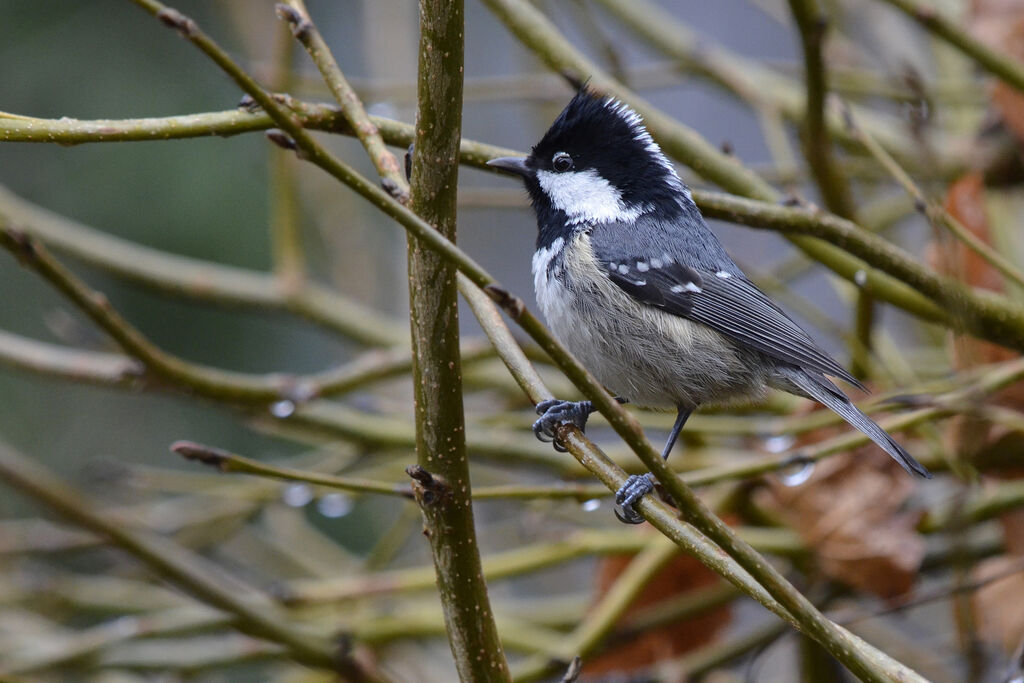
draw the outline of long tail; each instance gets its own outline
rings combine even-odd
[[[915,459],[897,442],[875,422],[856,407],[843,392],[824,376],[795,368],[784,370],[785,376],[803,392],[832,410],[853,426],[866,435],[893,458],[909,473],[915,473],[926,478],[932,478],[931,473]]]

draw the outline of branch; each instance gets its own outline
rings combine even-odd
[[[348,680],[359,681],[371,680],[367,674],[352,660],[325,639],[302,632],[288,623],[282,615],[275,613],[268,601],[256,607],[250,600],[238,598],[236,586],[228,587],[214,578],[219,572],[204,559],[154,533],[110,519],[91,508],[80,493],[37,464],[0,441],[0,479],[82,527],[108,538],[111,542],[132,554],[185,590],[202,601],[235,616],[235,626],[244,633],[284,645],[296,660],[315,667],[337,671]]]
[[[360,100],[346,79],[315,24],[311,20],[303,0],[286,0],[286,4],[277,4],[277,15],[288,22],[294,35],[310,55],[342,110],[343,115],[364,147],[382,179],[382,186],[389,190],[395,198],[404,204],[408,202],[408,188],[402,171],[395,157],[385,146],[376,127],[367,115]]]
[[[1024,92],[1024,64],[990,47],[967,33],[961,28],[961,24],[946,17],[932,6],[921,4],[914,0],[881,0],[899,10],[929,31],[972,59],[984,69],[1019,91]]]
[[[461,681],[512,681],[494,619],[481,565],[470,493],[470,472],[466,449],[459,339],[456,265],[410,235],[408,242],[409,290],[415,400],[417,465],[407,470],[414,481],[412,489],[423,513],[424,529],[432,550],[438,591],[445,617],[449,643]],[[455,242],[462,107],[464,43],[464,9],[462,0],[419,0],[420,33],[417,95],[418,103],[415,146],[411,158],[410,207],[449,241]]]
[[[860,139],[867,150],[914,201],[916,208],[923,213],[932,224],[940,223],[962,242],[1016,285],[1024,287],[1024,274],[1015,265],[970,231],[941,205],[929,200],[909,175],[892,156],[887,153],[870,134],[860,127],[852,114],[847,110],[847,125],[853,135]]]
[[[403,326],[372,309],[350,300],[331,290],[307,282],[295,289],[272,275],[172,254],[115,237],[28,202],[0,186],[0,214],[23,230],[58,251],[72,255],[84,262],[160,292],[224,305],[288,311],[320,326],[369,346],[392,346],[403,344],[407,334]]]
[[[816,0],[789,0],[790,8],[798,28],[804,55],[806,90],[806,105],[801,134],[803,152],[825,205],[831,212],[845,219],[856,222],[857,214],[849,181],[836,162],[833,154],[832,143],[825,116],[828,87],[826,68],[823,57],[824,43],[828,27],[826,18],[820,14]],[[852,374],[863,379],[867,374],[874,310],[871,297],[863,290],[857,292],[855,321],[856,343],[851,344]]]
[[[638,504],[639,511],[651,524],[681,548],[799,630],[817,638],[841,661],[871,680],[922,680],[917,674],[825,618],[772,567],[707,510],[663,462],[658,454],[643,437],[631,416],[584,370],[559,347],[551,349],[552,358],[595,405],[670,493],[689,524],[682,523],[676,513],[659,500],[647,495]],[[551,395],[521,352],[517,352],[510,334],[484,305],[482,294],[467,298],[484,330],[527,395],[535,402]],[[613,492],[625,483],[626,475],[575,426],[567,425],[561,429],[560,439],[574,457]],[[519,311],[515,301],[506,301],[506,310]],[[722,554],[709,538],[727,550],[728,556]]]
[[[898,285],[891,280],[884,295],[873,287],[869,269],[862,268],[851,273],[840,272],[866,291],[886,300],[898,300],[901,306],[924,318],[955,327],[962,326],[976,336],[1019,350],[1024,350],[1024,307],[1008,298],[986,290],[968,288],[957,280],[939,275],[919,264],[900,248],[851,222],[824,212],[749,200],[718,193],[694,191],[694,198],[706,217],[722,219],[756,228],[818,237],[838,246],[873,266],[899,279]]]
[[[298,186],[295,161],[285,150],[270,148],[268,158],[268,187],[270,242],[273,271],[287,291],[299,290],[306,282],[307,276],[306,260],[302,242],[301,217],[298,205]],[[295,84],[294,69],[294,53],[289,32],[283,26],[274,37],[274,55],[272,76],[275,91],[289,92]]]
[[[706,35],[698,33],[674,16],[649,0],[597,0],[601,5],[627,28],[641,38],[644,44],[659,50],[754,108],[776,110],[793,122],[803,120],[806,110],[805,91],[797,81],[756,61],[734,52],[719,44],[711,43]],[[905,162],[920,158],[919,150],[902,132],[906,124],[897,117],[884,115],[876,111],[857,108],[858,116],[884,146]],[[943,168],[962,169],[965,164],[961,159],[969,149],[966,142],[942,138],[934,140],[939,150],[959,149],[962,153],[951,156],[940,164]],[[825,123],[831,135],[845,144],[858,144],[846,131],[841,114],[830,107],[825,112]]]
[[[171,446],[171,450],[189,460],[194,460],[213,467],[224,473],[239,473],[286,481],[299,481],[328,488],[363,493],[372,493],[413,499],[413,489],[407,484],[397,484],[354,477],[348,477],[276,466],[250,459],[222,449],[186,441],[178,441]],[[566,499],[583,500],[610,495],[605,487],[565,484],[557,486],[501,485],[473,487],[471,495],[474,500],[511,499]]]

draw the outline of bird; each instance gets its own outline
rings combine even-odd
[[[527,157],[499,157],[486,163],[522,179],[537,219],[538,230],[532,268],[536,298],[552,333],[620,401],[648,408],[676,410],[676,418],[661,455],[667,459],[689,416],[700,407],[754,402],[772,388],[818,401],[858,429],[909,472],[929,479],[932,474],[874,421],[858,409],[829,376],[863,390],[864,386],[825,351],[742,272],[706,223],[689,190],[648,131],[641,117],[623,101],[585,87],[580,88]],[[555,442],[559,426],[573,423],[582,430],[594,408],[591,402],[553,399],[538,403],[534,433],[542,440]],[[617,516],[626,523],[643,522],[634,505],[655,486],[650,475],[632,475],[616,493]]]

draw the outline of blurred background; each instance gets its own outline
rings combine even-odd
[[[140,520],[211,560],[239,585],[300,594],[293,618],[321,630],[346,632],[393,680],[442,681],[454,677],[414,502],[215,472],[168,452],[179,438],[211,444],[260,461],[403,484],[413,452],[409,377],[362,383],[304,413],[301,398],[256,406],[200,398],[172,387],[103,387],[33,372],[10,361],[0,364],[0,439],[73,483],[101,510]],[[312,373],[402,342],[408,322],[405,233],[355,194],[255,133],[224,137],[76,145],[0,143],[0,212],[30,225],[40,208],[97,231],[163,253],[286,278],[296,274],[275,260],[274,237],[286,223],[300,235],[302,272],[334,297],[369,309],[364,339],[280,306],[245,306],[162,292],[56,246],[54,252],[160,349],[190,361],[244,373]],[[857,622],[852,628],[934,680],[1003,680],[1022,637],[1024,588],[1019,571],[1020,527],[991,513],[956,528],[921,522],[980,496],[979,474],[967,459],[997,441],[1000,457],[1020,462],[1021,406],[1007,399],[998,426],[979,416],[970,426],[927,423],[905,437],[922,459],[955,472],[925,487],[901,478],[873,450],[750,480],[735,479],[706,489],[710,501],[771,552],[821,604]],[[212,622],[136,633],[111,626],[132,615],[167,618],[193,603],[125,553],[97,542],[8,487],[0,490],[0,673],[42,680],[331,680],[287,661],[278,649]],[[825,53],[837,94],[885,118],[889,135],[916,150],[902,160],[927,193],[1017,266],[1024,261],[1018,215],[1021,94],[992,87],[970,62],[882,2],[829,0],[820,4],[833,25]],[[131,119],[234,110],[242,92],[198,51],[129,3],[112,0],[7,0],[0,23],[0,111],[45,119]],[[636,552],[654,544],[653,535],[615,523],[608,497],[541,498],[481,501],[476,507],[481,549],[506,575],[489,582],[501,632],[515,632],[508,654],[527,680],[554,674],[535,633],[570,633]],[[689,559],[667,556],[636,609],[684,595],[709,602],[595,644],[586,674],[611,680],[680,680],[687,672],[725,680],[808,680],[841,680],[844,675],[754,605],[739,599]],[[820,202],[800,151],[798,122],[755,100],[783,98],[782,88],[752,95],[734,91],[624,26],[611,1],[536,2],[572,44],[654,104],[787,191]],[[468,2],[463,136],[526,152],[570,97],[573,89],[520,45],[483,3]],[[308,2],[310,13],[371,114],[413,122],[418,30],[415,2]],[[474,484],[592,482],[574,461],[533,440],[531,408],[495,358],[466,366]],[[858,293],[771,232],[713,223],[730,252],[825,348],[849,365]],[[976,345],[885,304],[874,305],[866,375],[882,394],[953,391],[969,368],[1016,355]],[[802,94],[803,60],[799,36],[784,0],[659,1],[656,5],[696,36],[698,48],[771,70]],[[317,71],[266,2],[180,0],[177,4],[265,85],[306,101],[331,103]],[[460,181],[459,245],[532,306],[530,264],[536,228],[518,184],[464,166]],[[986,265],[969,263],[874,160],[861,151],[839,150],[840,164],[852,182],[861,221],[927,263],[1020,301],[1021,292]],[[769,405],[699,418],[673,463],[687,470],[773,454],[836,435],[801,402],[774,396]],[[24,338],[109,354],[119,349],[55,290],[6,254],[0,256],[0,330]],[[1008,55],[1024,31],[1024,4],[989,1],[938,3],[969,30]],[[323,133],[318,138],[369,178],[375,172],[356,140]],[[837,525],[860,516],[861,525],[841,537],[807,525],[844,501]],[[591,435],[624,465],[637,466],[596,417]],[[978,563],[996,555],[1000,580],[979,586]],[[462,311],[463,338],[478,345],[483,335],[468,308]],[[510,570],[526,547],[553,559]],[[671,417],[643,416],[654,441]],[[553,389],[574,393],[557,371],[542,367]],[[369,581],[381,572],[396,580],[389,589]],[[693,652],[722,657],[699,669]],[[980,603],[974,599],[982,587],[1003,591]],[[682,165],[682,177],[698,188],[706,184]]]

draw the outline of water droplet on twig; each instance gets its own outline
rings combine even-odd
[[[349,496],[339,493],[332,493],[322,496],[317,503],[317,509],[324,517],[331,518],[337,518],[342,517],[350,513],[354,506],[354,502]]]
[[[286,486],[282,493],[282,499],[285,504],[289,506],[298,508],[307,505],[313,498],[313,491],[311,487],[304,483],[293,483]]]
[[[294,402],[287,400],[280,400],[270,405],[270,412],[274,417],[282,419],[287,418],[294,414],[295,408]]]
[[[803,457],[798,457],[778,471],[777,475],[782,484],[789,487],[795,487],[807,482],[813,473],[815,466],[815,462],[809,458]]]

